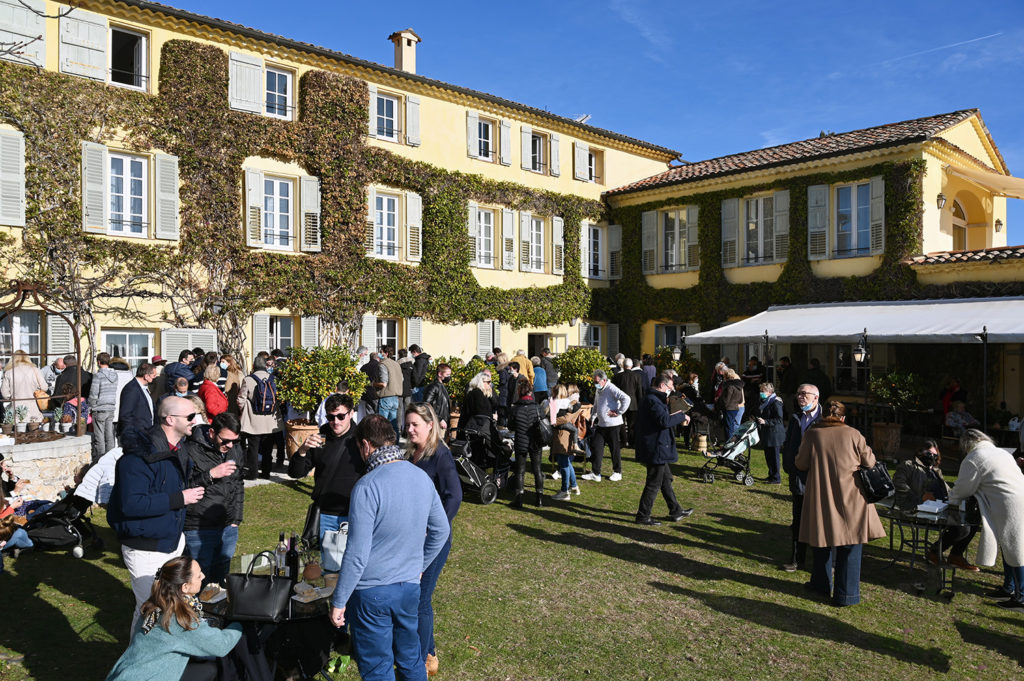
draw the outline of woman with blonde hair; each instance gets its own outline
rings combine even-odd
[[[217,384],[221,377],[219,364],[208,364],[202,373],[203,381],[197,392],[205,407],[208,418],[212,418],[228,410],[229,403],[227,397]]]
[[[39,409],[34,396],[35,391],[47,391],[47,384],[40,371],[32,361],[29,355],[24,350],[18,349],[13,352],[11,360],[6,364],[0,384],[0,390],[6,398],[16,400],[12,407],[25,407],[28,413],[27,420],[32,421],[42,421],[42,413]]]
[[[492,378],[490,371],[486,370],[478,373],[470,380],[462,405],[459,425],[460,437],[462,432],[471,430],[491,436],[493,442],[497,442],[497,436],[494,420],[495,405],[493,401]]]
[[[230,355],[222,355],[219,367],[226,372],[225,382],[222,389],[228,399],[228,410],[236,415],[240,414],[237,402],[238,392],[245,377],[241,367],[235,359]]]
[[[716,409],[724,418],[726,439],[731,438],[739,427],[745,406],[744,395],[744,384],[737,372],[731,368],[725,367],[722,373],[723,378],[722,391],[716,403]]]
[[[432,407],[425,403],[414,403],[407,408],[405,418],[407,437],[407,452],[412,463],[428,474],[434,484],[451,525],[459,509],[463,495],[460,481],[452,454],[442,440],[439,421]],[[418,630],[422,651],[429,676],[436,674],[438,667],[433,631],[434,619],[432,596],[442,569],[451,551],[451,532],[447,541],[435,559],[422,573],[420,584],[419,619]]]

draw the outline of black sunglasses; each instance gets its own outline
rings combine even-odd
[[[328,421],[339,420],[343,420],[351,415],[351,411],[346,411],[341,413],[335,414],[326,414],[326,418]]]
[[[236,438],[232,439],[228,438],[221,438],[219,441],[221,445],[233,445],[239,442],[240,438]]]
[[[194,419],[197,415],[197,414],[198,413],[194,412],[186,415],[178,415],[172,414],[168,416],[183,418],[184,418],[190,421]]]

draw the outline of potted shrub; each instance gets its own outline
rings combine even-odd
[[[609,371],[608,361],[598,349],[590,347],[573,347],[560,354],[554,362],[559,374],[559,382],[567,385],[573,383],[577,385],[582,396],[592,398],[594,387],[592,376],[595,370]]]
[[[13,409],[8,409],[4,414],[3,420],[0,424],[0,428],[5,435],[9,435],[14,432],[15,422],[15,413]]]
[[[923,383],[919,375],[894,369],[884,374],[872,377],[869,382],[869,398],[876,403],[886,405],[893,413],[893,422],[872,422],[873,448],[877,453],[888,458],[894,458],[901,445],[901,424],[896,422],[897,412],[920,408],[924,392]]]
[[[61,417],[60,432],[65,433],[69,433],[73,420],[73,416],[70,414],[66,414]]]
[[[28,410],[27,406],[18,406],[14,408],[15,416],[15,423],[17,432],[26,432],[27,428]]]
[[[285,362],[279,362],[275,371],[278,401],[289,403],[296,410],[307,414],[307,418],[291,419],[286,424],[288,456],[292,455],[302,444],[308,436],[318,430],[318,425],[308,417],[327,396],[334,392],[338,382],[344,380],[348,383],[349,392],[354,402],[359,400],[368,385],[369,377],[356,368],[355,360],[346,349],[338,347],[320,347],[316,348],[292,348],[289,359]]]

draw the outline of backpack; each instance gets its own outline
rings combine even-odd
[[[274,413],[276,405],[276,386],[272,376],[265,380],[255,375],[255,373],[249,376],[254,379],[256,385],[250,397],[253,414],[258,415],[270,415]]]

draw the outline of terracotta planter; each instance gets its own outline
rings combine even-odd
[[[286,422],[286,450],[288,458],[291,458],[302,445],[309,436],[319,431],[319,427],[314,423],[311,424],[307,419],[294,419]]]
[[[872,424],[873,442],[872,448],[876,455],[886,458],[892,459],[896,457],[901,445],[901,424],[884,422],[876,422]]]
[[[14,431],[14,424],[3,424],[0,428],[4,435],[11,435]]]
[[[40,422],[36,421],[30,421],[27,425],[27,431],[32,432],[38,430],[41,426]]]

